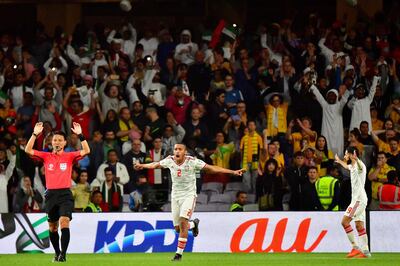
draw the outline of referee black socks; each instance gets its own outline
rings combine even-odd
[[[70,239],[70,229],[68,228],[62,228],[61,231],[61,246],[62,254],[64,255],[66,254]]]
[[[49,232],[49,237],[53,247],[55,251],[55,254],[58,256],[60,253],[59,240],[59,236],[58,231],[54,232],[49,231],[51,232]]]

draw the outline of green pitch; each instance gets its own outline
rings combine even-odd
[[[213,253],[185,253],[182,261],[179,265],[201,266],[226,265],[232,266],[241,265],[251,266],[258,265],[296,266],[323,265],[335,266],[336,265],[375,265],[380,266],[389,265],[391,266],[400,265],[400,253],[373,253],[372,258],[368,259],[345,259],[345,254],[339,253],[327,253],[301,254],[293,253],[245,254]],[[127,265],[140,266],[150,266],[171,265],[172,253],[155,253],[151,254],[135,253],[121,253],[119,254],[72,254],[68,256],[65,265],[72,266],[98,266],[102,265],[107,266],[123,266]],[[15,265],[42,266],[55,264],[51,262],[52,256],[48,254],[19,254],[17,255],[0,255],[0,265],[4,266]]]

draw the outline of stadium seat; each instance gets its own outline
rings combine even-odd
[[[225,190],[226,192],[231,191],[245,191],[245,187],[243,183],[241,182],[229,182],[231,183],[227,183]]]
[[[221,203],[230,204],[232,203],[231,196],[227,194],[213,194],[215,195],[211,195],[209,202],[210,203]]]
[[[207,194],[203,194],[201,193],[197,195],[196,204],[207,204],[208,202],[208,196]]]
[[[225,190],[223,194],[225,195],[229,195],[231,199],[231,202],[234,202],[236,199],[236,195],[237,191],[227,191]]]
[[[255,203],[256,195],[254,194],[247,194],[247,201],[249,204],[254,203]]]
[[[129,194],[123,194],[123,203],[129,203]]]
[[[218,211],[218,204],[208,204],[204,205],[200,205],[196,206],[195,211],[196,212],[213,212]]]
[[[257,204],[248,204],[244,205],[244,211],[259,211],[259,205]]]
[[[162,211],[165,212],[170,212],[171,210],[171,204],[169,203],[167,203],[162,206]]]
[[[223,185],[222,183],[216,182],[208,182],[203,184],[202,187],[201,191],[208,195],[219,194],[221,194],[222,193]]]
[[[231,204],[218,204],[218,208],[217,210],[221,212],[229,212],[230,210],[230,208]]]

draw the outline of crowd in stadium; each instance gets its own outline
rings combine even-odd
[[[369,169],[367,186],[371,210],[400,206],[379,201],[394,186],[399,186],[397,173],[400,168],[399,138],[400,122],[400,84],[399,80],[400,46],[400,25],[388,17],[378,13],[372,21],[358,21],[354,27],[346,29],[345,20],[329,24],[316,14],[311,14],[300,28],[289,19],[270,24],[261,24],[255,32],[222,22],[214,29],[197,33],[185,28],[171,29],[164,25],[159,28],[136,28],[128,22],[115,29],[99,24],[90,29],[79,23],[71,35],[57,27],[53,36],[48,36],[43,25],[38,25],[35,40],[24,40],[24,36],[12,33],[3,33],[0,38],[0,135],[0,212],[41,212],[44,193],[44,170],[39,161],[23,152],[36,121],[44,121],[44,132],[37,138],[34,149],[51,152],[52,130],[63,130],[69,135],[67,152],[80,149],[80,139],[70,131],[72,122],[81,123],[84,137],[89,141],[91,153],[74,167],[71,181],[76,211],[122,211],[126,202],[129,211],[153,211],[167,208],[170,185],[168,170],[135,171],[133,166],[136,161],[140,163],[158,161],[173,153],[174,143],[185,143],[190,153],[208,163],[231,169],[247,169],[243,177],[198,174],[198,208],[209,203],[235,203],[231,210],[242,210],[243,204],[256,204],[259,210],[284,210],[303,211],[344,209],[349,205],[351,192],[349,173],[334,163],[334,155],[343,156],[346,147],[355,146]]]

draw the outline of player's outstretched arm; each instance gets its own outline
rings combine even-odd
[[[146,164],[141,164],[137,162],[134,164],[134,168],[135,170],[152,169],[159,169],[163,168],[160,164],[159,162],[154,162]]]
[[[82,134],[82,130],[80,124],[75,122],[73,122],[73,128],[71,128],[72,132],[76,134],[79,138],[81,142],[82,148],[82,149],[80,152],[80,156],[84,157],[90,153],[90,148],[87,141]]]
[[[349,168],[347,164],[348,163],[346,163],[340,159],[338,155],[336,153],[335,158],[335,162],[339,164],[344,168],[348,170],[349,170]]]
[[[40,135],[43,130],[43,123],[41,122],[37,122],[39,123],[36,123],[34,128],[33,133],[28,142],[25,148],[25,152],[30,155],[33,155],[33,146],[36,139],[38,135]]]
[[[204,170],[209,173],[213,174],[217,173],[234,174],[232,175],[242,176],[245,171],[244,169],[236,170],[232,170],[228,169],[213,165],[206,164],[204,167]]]

